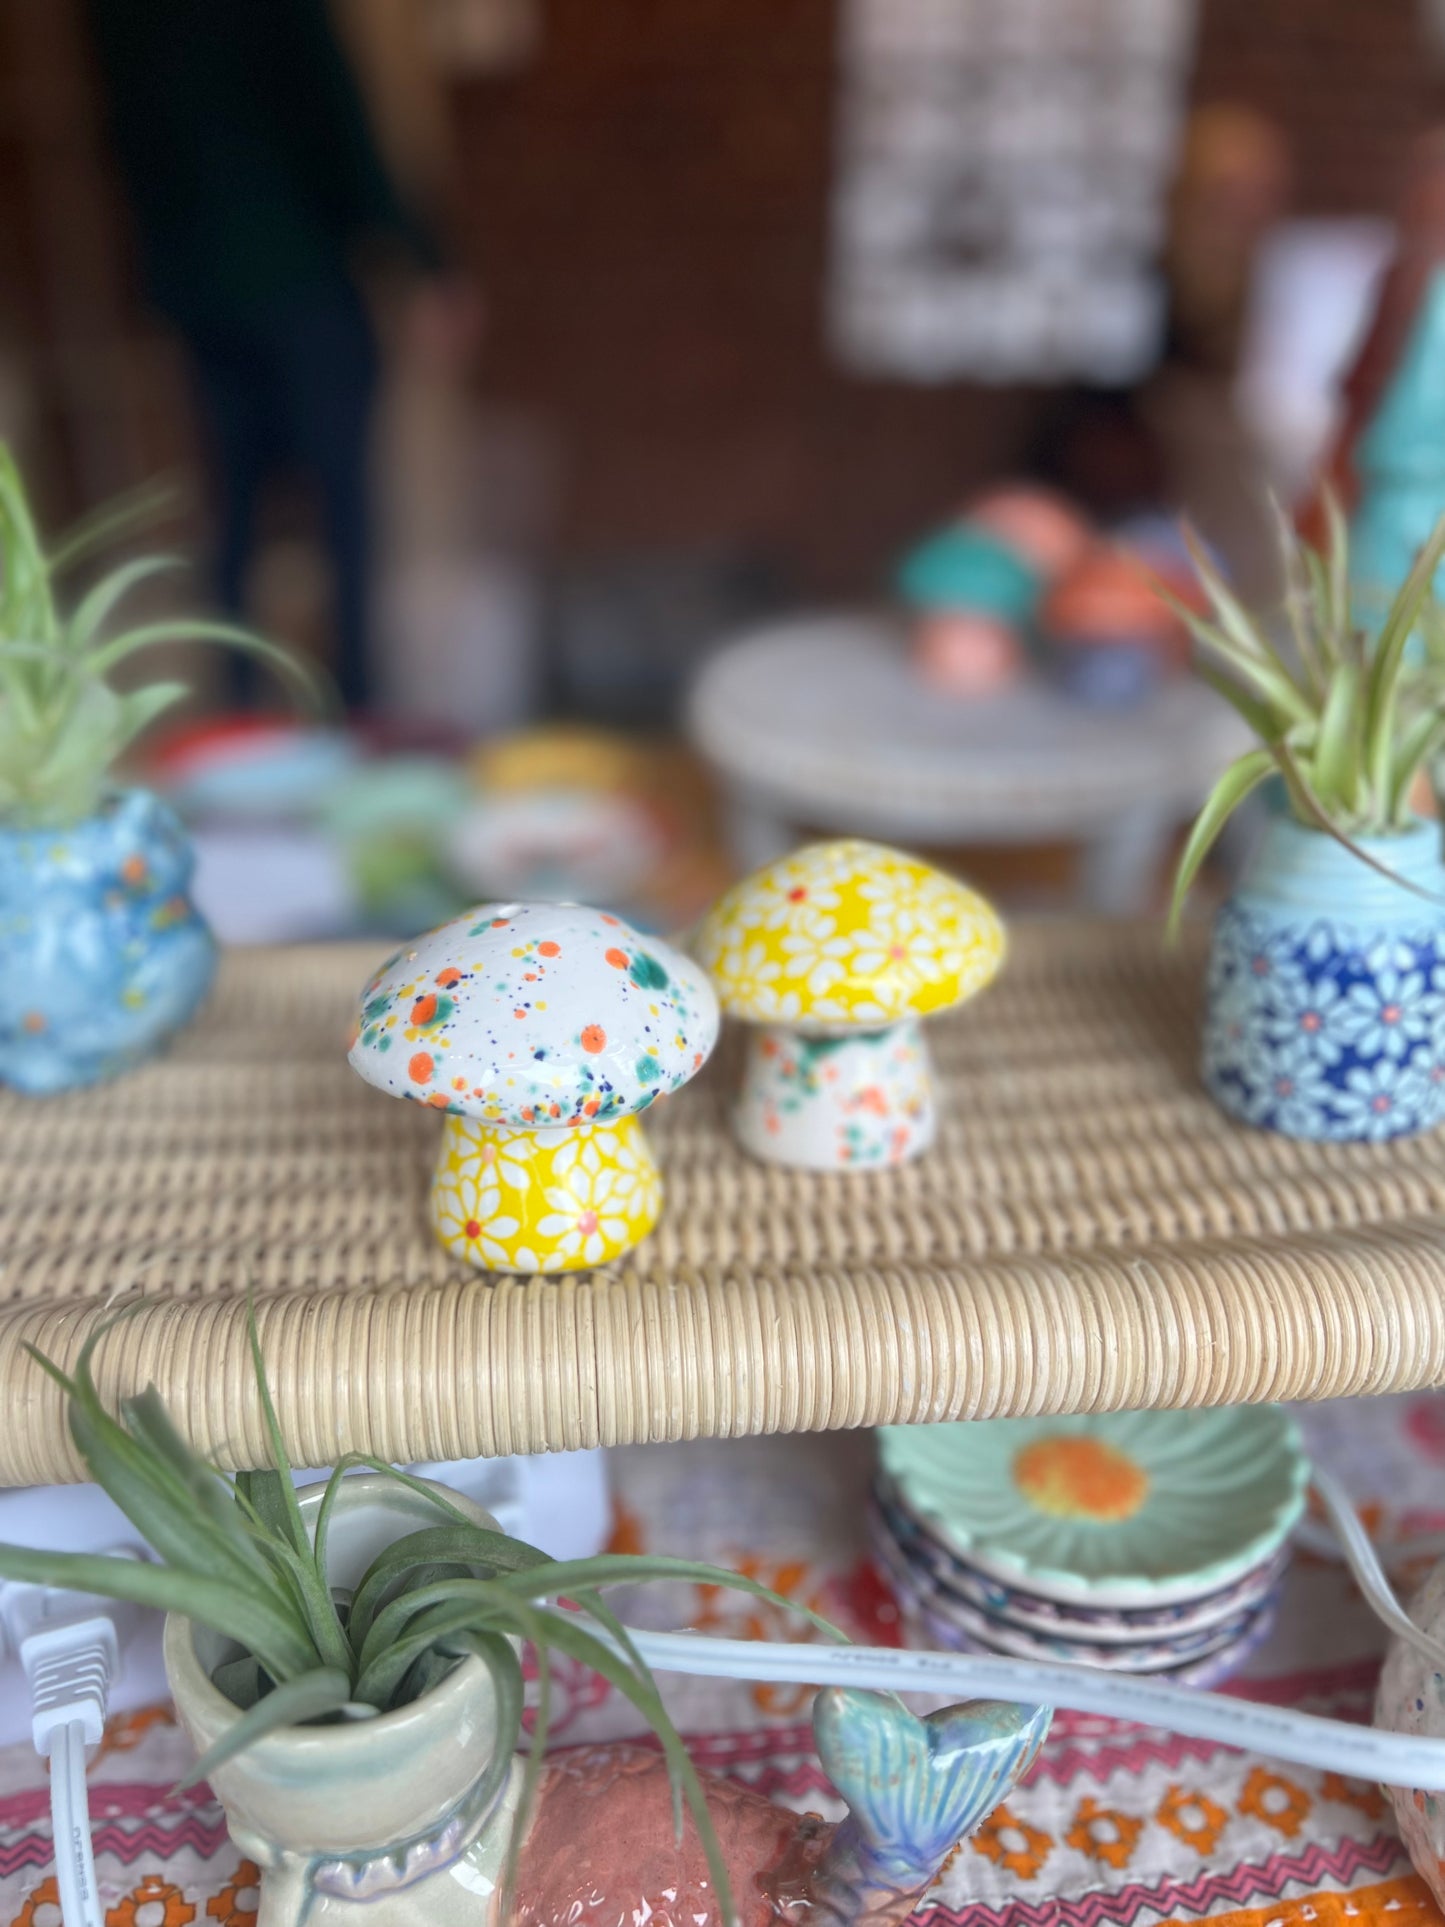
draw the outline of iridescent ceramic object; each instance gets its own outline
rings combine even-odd
[[[482,904],[394,953],[365,986],[350,1063],[369,1084],[446,1113],[446,1124],[430,1195],[431,1224],[444,1248],[478,1268],[527,1273],[572,1270],[607,1263],[636,1245],[652,1229],[661,1207],[661,1184],[638,1114],[690,1080],[716,1042],[719,1008],[708,979],[689,958],[607,914],[570,904]]]
[[[1276,1554],[1302,1513],[1309,1467],[1294,1422],[1276,1406],[1132,1412],[881,1429],[878,1436],[881,1465],[911,1514],[947,1549],[971,1567],[1038,1596],[1104,1608],[1162,1606],[1222,1590]]]
[[[700,924],[692,948],[712,976],[724,1012],[753,1026],[734,1121],[743,1148],[768,1161],[818,1170],[894,1166],[925,1151],[937,1129],[931,1081],[919,1019],[961,1003],[986,987],[1003,963],[1004,928],[988,903],[969,888],[905,854],[873,843],[849,840],[808,846],[752,875],[725,893]]]
[[[1393,875],[1383,876],[1330,837],[1281,814],[1273,816],[1243,882],[1217,915],[1210,962],[1202,1056],[1203,1081],[1220,1106],[1245,1122],[1304,1139],[1384,1139],[1431,1128],[1445,1115],[1445,876],[1439,825],[1420,823],[1404,834],[1361,840],[1362,847]]]
[[[188,895],[194,858],[175,813],[147,791],[133,790],[110,795],[95,814],[64,829],[0,829],[0,1081],[29,1094],[45,1094],[83,1086],[118,1073],[148,1054],[192,1017],[213,981],[215,942]]]
[[[513,1910],[503,1919],[498,1890],[520,1812],[521,1762],[499,1756],[492,1679],[480,1659],[468,1657],[427,1694],[398,1710],[355,1724],[288,1728],[267,1735],[213,1770],[210,1779],[238,1848],[263,1869],[259,1919],[268,1927],[608,1927],[627,1920],[725,1927],[694,1828],[677,1841],[669,1780],[659,1754],[626,1744],[573,1749],[546,1767],[521,1851]],[[746,1927],[826,1918],[839,1927],[894,1927],[905,1920],[957,1843],[982,1820],[1032,1762],[1048,1729],[1048,1711],[985,1702],[953,1707],[920,1720],[889,1696],[831,1689],[816,1698],[813,1727],[822,1764],[851,1811],[837,1828],[777,1806],[739,1783],[703,1776],[710,1813]],[[376,1555],[433,1515],[390,1481],[356,1476],[342,1485],[328,1541],[333,1582],[353,1586]],[[240,1715],[209,1678],[226,1649],[215,1637],[174,1616],[164,1635],[167,1670],[180,1718],[199,1748],[212,1746]],[[313,1517],[324,1487],[301,1494],[303,1513]],[[494,1525],[487,1513],[451,1495],[479,1525]]]

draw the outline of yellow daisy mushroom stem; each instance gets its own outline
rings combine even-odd
[[[624,1254],[650,1232],[662,1207],[662,1184],[639,1115],[691,1079],[716,1042],[719,1010],[708,980],[691,960],[606,913],[569,904],[488,904],[469,911],[391,956],[366,985],[349,1062],[377,1088],[446,1114],[427,1210],[432,1230],[450,1254],[482,1269],[523,1273],[568,1271],[602,1265]]]
[[[936,1109],[921,1019],[971,999],[994,978],[1005,955],[1004,927],[988,903],[964,884],[895,849],[853,839],[809,845],[733,886],[702,920],[692,950],[712,976],[723,1012],[752,1025],[735,1116],[736,1133],[745,1150],[766,1161],[819,1170],[871,1168],[900,1164],[926,1151],[936,1132]]]

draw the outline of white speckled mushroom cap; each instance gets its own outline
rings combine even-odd
[[[511,1127],[562,1127],[635,1113],[688,1081],[702,1065],[716,1041],[719,1019],[716,997],[702,969],[674,949],[607,914],[581,906],[544,903],[481,905],[407,945],[385,961],[365,987],[350,1064],[366,1081],[393,1095]]]
[[[747,1022],[787,1025],[802,1033],[826,1035],[879,1027],[942,1010],[975,995],[994,978],[1005,956],[1005,929],[990,904],[969,887],[905,853],[857,838],[807,845],[739,882],[721,896],[699,925],[690,947],[710,974],[725,1013]]]

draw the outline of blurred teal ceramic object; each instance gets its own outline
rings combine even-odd
[[[1350,572],[1357,608],[1365,620],[1382,616],[1445,509],[1445,273],[1437,272],[1430,284],[1404,354],[1388,386],[1378,411],[1356,448],[1354,460],[1362,491],[1351,527]],[[1445,567],[1443,563],[1435,580],[1436,594],[1445,594]]]
[[[30,1094],[47,1094],[90,1084],[131,1066],[192,1017],[210,985],[215,965],[215,942],[188,895],[193,865],[192,849],[173,811],[146,790],[112,794],[93,817],[64,830],[0,828],[0,1082]]]
[[[1199,1411],[1150,1411],[886,1428],[878,1433],[882,1465],[904,1503],[945,1545],[975,1568],[1048,1597],[1111,1605],[1159,1604],[1225,1586],[1276,1551],[1301,1514],[1309,1471],[1294,1423],[1277,1407],[1255,1406]]]
[[[1027,624],[1034,611],[1041,588],[1039,577],[1010,547],[981,531],[960,524],[942,530],[924,540],[904,560],[898,571],[897,588],[903,600],[917,609],[956,609],[991,615],[1017,627]]]

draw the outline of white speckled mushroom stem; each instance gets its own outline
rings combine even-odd
[[[524,1273],[572,1271],[606,1264],[634,1247],[653,1228],[661,1208],[661,1179],[637,1116],[629,1114],[600,1123],[541,1129],[521,1129],[467,1117],[448,1115],[431,1186],[429,1212],[433,1228],[444,1249],[482,1270]]]
[[[830,1037],[805,1036],[783,1026],[761,1026],[750,1034],[735,1119],[738,1139],[746,1150],[765,1161],[818,1170],[868,1169],[897,1165],[923,1153],[934,1139],[936,1120],[928,1058],[919,1023],[909,1020],[877,1031],[853,1031]]]

